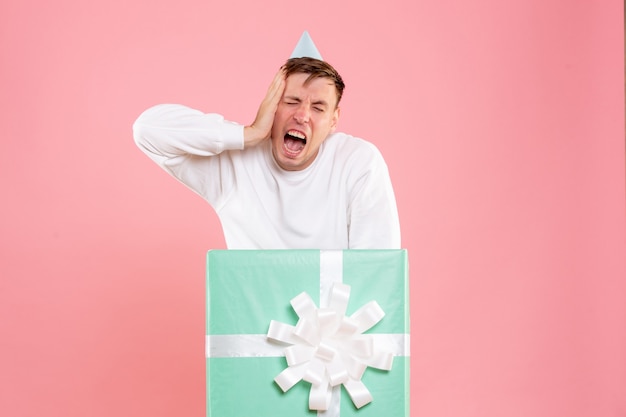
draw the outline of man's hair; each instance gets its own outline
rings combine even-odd
[[[302,57],[298,58],[289,58],[284,66],[285,72],[285,76],[288,77],[292,74],[297,73],[304,73],[309,74],[308,78],[305,80],[305,84],[316,78],[328,78],[333,82],[336,88],[337,96],[337,105],[338,105],[342,97],[345,85],[340,75],[331,65],[324,61],[308,57]]]

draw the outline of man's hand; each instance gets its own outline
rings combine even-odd
[[[255,119],[251,125],[244,127],[244,148],[255,146],[264,141],[270,138],[275,114],[279,103],[282,97],[285,86],[285,74],[282,67],[274,78],[269,88],[265,97],[260,106]]]

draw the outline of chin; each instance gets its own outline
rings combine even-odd
[[[278,165],[284,170],[290,171],[294,171],[302,169],[299,164],[294,163],[290,161],[278,161]]]

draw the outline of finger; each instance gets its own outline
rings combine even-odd
[[[284,71],[281,67],[281,69],[275,76],[269,89],[268,93],[268,97],[275,98],[278,94],[282,95],[282,92],[284,88],[285,78]]]

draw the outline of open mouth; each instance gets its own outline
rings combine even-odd
[[[299,131],[295,130],[289,130],[284,137],[284,148],[288,155],[294,156],[300,153],[305,146],[307,141],[305,134]]]

